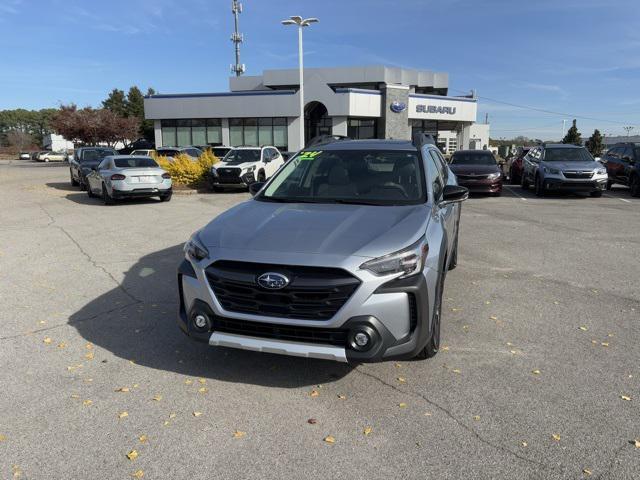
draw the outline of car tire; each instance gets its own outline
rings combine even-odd
[[[591,193],[590,191],[590,196],[596,198],[602,197],[603,193],[602,191],[592,191]]]
[[[48,163],[50,161],[49,158],[45,158],[44,161],[46,163]]]
[[[526,177],[525,173],[523,171],[520,181],[521,188],[524,190],[528,190],[529,186],[529,182]]]
[[[172,193],[168,193],[170,194],[160,195],[160,201],[162,202],[166,202],[170,201],[172,197]]]
[[[258,174],[257,179],[258,182],[265,182],[266,180],[265,172],[261,170]]]
[[[535,189],[535,195],[538,197],[544,197],[546,193],[546,188],[545,190],[544,184],[541,178],[538,176],[537,178],[536,176]]]
[[[517,185],[521,183],[521,178],[517,175],[514,173],[513,168],[511,168],[509,174],[510,179],[510,183],[513,185]]]
[[[440,345],[440,331],[442,307],[442,301],[445,275],[444,273],[440,275],[438,290],[436,294],[436,303],[434,304],[434,308],[432,328],[430,339],[422,350],[414,358],[422,360],[433,358],[438,353]]]
[[[75,179],[72,172],[70,170],[70,181],[71,185],[75,187],[79,185],[78,181],[76,180]]]
[[[86,188],[87,193],[90,198],[94,198],[95,196],[95,195],[91,189],[90,186],[87,186],[87,190]]]
[[[613,183],[610,179],[608,182],[607,180],[607,184],[606,188],[607,190],[611,190],[614,182]]]
[[[102,197],[105,205],[112,205],[115,203],[113,198],[108,192],[106,188],[106,186],[103,182],[102,187]]]
[[[640,178],[636,175],[635,175],[631,177],[630,184],[630,192],[632,197],[640,197]]]

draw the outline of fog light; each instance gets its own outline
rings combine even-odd
[[[360,347],[365,347],[368,345],[369,341],[369,337],[366,333],[360,332],[355,334],[354,339],[356,344]]]
[[[194,317],[194,322],[197,327],[202,329],[202,328],[206,327],[208,322],[208,318],[204,315],[203,314],[199,314]]]

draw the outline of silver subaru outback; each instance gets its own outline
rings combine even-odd
[[[178,270],[180,328],[189,336],[210,345],[354,363],[434,356],[439,350],[442,294],[447,270],[456,267],[461,203],[469,192],[459,185],[436,146],[423,134],[412,142],[389,140],[334,140],[303,150],[285,164],[267,183],[251,185],[253,198],[226,211],[196,233],[185,245],[185,258]]]

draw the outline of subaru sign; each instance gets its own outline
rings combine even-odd
[[[400,113],[404,111],[406,109],[407,105],[404,103],[396,101],[395,101],[391,103],[390,108],[394,113]]]
[[[429,105],[416,105],[416,113],[432,113],[454,115],[456,114],[456,107],[441,106]]]

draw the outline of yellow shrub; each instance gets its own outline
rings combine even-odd
[[[158,164],[170,174],[174,184],[195,187],[202,186],[210,169],[218,160],[208,149],[201,155],[197,161],[194,161],[192,157],[184,154],[180,154],[174,157],[171,162],[166,156],[158,156],[155,158]]]

